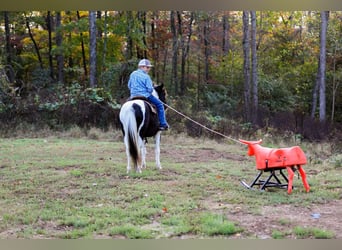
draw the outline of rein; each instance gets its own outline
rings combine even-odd
[[[220,136],[225,138],[226,139],[230,140],[236,143],[243,144],[240,141],[233,138],[225,135],[219,132],[209,128],[202,124],[192,119],[188,116],[178,111],[165,103],[163,103],[164,105],[178,114],[182,116],[188,120],[209,131]]]

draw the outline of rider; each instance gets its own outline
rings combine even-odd
[[[152,66],[150,61],[146,59],[141,59],[138,64],[138,69],[132,72],[129,79],[128,83],[128,87],[130,91],[130,98],[138,96],[142,96],[147,98],[150,102],[156,106],[158,114],[160,126],[159,127],[160,130],[166,130],[170,127],[166,121],[164,107],[163,103],[157,98],[152,95],[153,89],[153,84],[151,79],[148,74]]]

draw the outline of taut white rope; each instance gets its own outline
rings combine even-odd
[[[242,144],[240,141],[225,135],[219,132],[209,128],[198,122],[192,119],[188,116],[178,111],[165,103],[164,104],[165,106],[180,115],[192,122],[205,129],[213,133],[221,136],[229,140],[233,141],[237,143]]]

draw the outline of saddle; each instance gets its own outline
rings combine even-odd
[[[156,106],[149,101],[146,97],[142,96],[134,96],[136,97],[132,97],[127,100],[128,101],[137,100],[141,100],[145,102],[150,108],[153,113],[156,114],[157,114]]]

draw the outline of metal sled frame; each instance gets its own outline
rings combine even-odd
[[[267,188],[270,187],[274,187],[279,188],[288,189],[288,183],[289,181],[287,177],[283,172],[284,168],[272,168],[270,169],[264,170],[260,170],[258,174],[255,178],[251,184],[248,184],[244,181],[240,181],[242,185],[249,189],[255,189],[252,187],[256,186],[259,186],[259,190],[263,191]],[[269,175],[266,180],[264,180],[260,179],[263,174],[264,173],[269,173]],[[295,173],[295,167],[291,167],[291,168]]]

